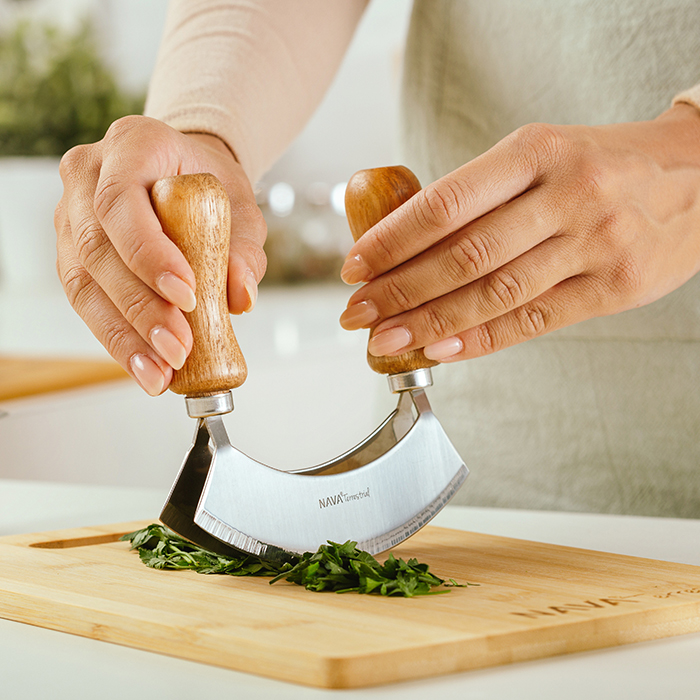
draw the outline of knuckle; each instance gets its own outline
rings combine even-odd
[[[240,212],[241,217],[246,223],[244,234],[232,233],[230,249],[231,256],[241,249],[245,249],[245,258],[259,281],[264,275],[267,267],[267,259],[263,247],[267,234],[267,223],[261,210],[256,206],[248,206],[235,208],[232,201],[232,221]]]
[[[142,261],[152,259],[153,257],[153,251],[149,241],[143,239],[137,236],[132,236],[125,240],[121,256],[127,267],[132,270],[138,269],[138,263]]]
[[[417,209],[416,213],[425,228],[448,228],[462,219],[462,214],[476,198],[474,191],[466,181],[441,180],[421,190],[414,198]]]
[[[155,296],[144,288],[142,288],[130,293],[124,300],[124,316],[131,325],[136,327],[139,323],[139,320],[149,315],[150,310],[156,301]]]
[[[433,223],[443,226],[448,225],[455,219],[459,211],[459,203],[455,192],[450,186],[443,185],[426,188],[424,197],[425,207],[427,211],[428,217]]]
[[[250,208],[248,215],[249,217],[249,228],[253,236],[257,239],[264,240],[267,234],[267,223],[261,210],[256,206]]]
[[[427,305],[424,310],[424,322],[431,338],[443,338],[452,336],[458,331],[453,320],[446,315],[439,309],[437,309],[430,305]]]
[[[258,247],[254,247],[250,252],[255,273],[257,273],[257,279],[260,281],[265,274],[267,267],[267,258],[263,249]]]
[[[636,301],[645,288],[644,272],[632,255],[627,254],[620,257],[616,264],[613,267],[611,273],[611,285],[615,291],[617,297],[629,301]]]
[[[604,232],[606,237],[617,238],[625,231],[624,213],[621,206],[610,205],[606,207],[605,212],[601,218],[598,226],[599,232]]]
[[[524,303],[527,297],[527,291],[522,281],[514,274],[510,270],[500,269],[489,276],[485,281],[487,294],[490,301],[497,310],[502,311],[507,311],[517,307]]]
[[[481,354],[486,355],[494,353],[499,349],[496,338],[491,329],[488,323],[484,323],[475,328],[475,340]]]
[[[620,254],[624,257],[629,254],[625,253],[633,244],[638,234],[638,223],[632,220],[628,210],[622,205],[609,204],[606,208],[605,214],[601,218],[593,233],[595,237],[610,249],[611,254]]]
[[[72,307],[77,310],[81,309],[83,297],[88,291],[93,283],[93,279],[85,269],[80,265],[72,265],[63,269],[58,261],[57,265],[62,286],[69,302]]]
[[[120,201],[123,188],[123,184],[120,177],[115,174],[103,175],[98,182],[94,197],[94,211],[100,220],[104,220],[112,214]]]
[[[516,312],[516,316],[518,323],[518,327],[522,335],[528,338],[539,336],[547,332],[551,325],[551,320],[549,312],[542,304],[532,304],[520,307]]]
[[[575,189],[578,193],[579,200],[586,202],[603,198],[607,198],[606,194],[612,190],[616,189],[615,184],[611,182],[611,178],[608,176],[609,171],[601,167],[598,163],[588,159],[580,159],[576,165]]]
[[[61,158],[59,162],[59,174],[64,182],[73,179],[76,175],[83,167],[89,157],[91,146],[87,145],[77,145],[68,150]]]
[[[412,306],[408,294],[403,289],[400,283],[396,279],[390,278],[386,280],[383,291],[391,309],[406,310],[412,308]]]
[[[246,202],[248,201],[240,202],[234,195],[229,197],[231,209],[232,220],[237,220],[244,221],[249,236],[252,238],[264,237],[267,231],[267,225],[263,214],[261,210],[257,205]]]
[[[146,119],[145,117],[138,115],[128,115],[120,118],[111,123],[105,134],[105,139],[109,141],[122,138],[128,134],[134,129],[142,126]]]
[[[489,268],[491,264],[491,256],[489,248],[480,237],[472,235],[467,237],[461,237],[448,246],[449,263],[447,267],[448,271],[453,269],[457,273],[455,281],[462,284],[465,276],[473,279],[481,277]]]
[[[104,257],[108,241],[100,225],[95,220],[90,220],[79,223],[75,230],[74,245],[78,259],[87,271],[95,271]]]
[[[121,325],[114,324],[107,326],[104,330],[104,334],[102,340],[103,345],[107,351],[112,357],[117,358],[128,355],[125,349],[129,345],[131,338],[131,333],[128,329]]]
[[[568,138],[563,130],[557,126],[545,123],[530,123],[519,128],[517,132],[523,141],[531,148],[545,152],[558,152],[568,140]]]
[[[515,135],[516,140],[522,150],[530,154],[534,159],[535,168],[539,171],[544,169],[559,159],[571,149],[571,142],[566,132],[560,127],[543,123],[532,123],[523,126],[516,130]]]
[[[394,267],[394,252],[398,247],[393,244],[392,239],[386,229],[382,229],[380,235],[374,236],[372,240],[372,255],[379,261],[379,265],[383,268],[389,269]]]

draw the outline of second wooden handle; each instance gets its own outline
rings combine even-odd
[[[345,205],[348,222],[355,241],[382,219],[409,199],[421,189],[419,181],[409,169],[403,166],[386,167],[362,170],[354,174],[348,183],[345,198]],[[438,363],[425,357],[421,348],[395,356],[374,356],[368,353],[368,363],[374,371],[384,374],[394,374],[436,366]]]
[[[193,312],[185,314],[193,332],[193,348],[183,367],[174,373],[170,388],[173,392],[193,397],[200,397],[223,392],[239,386],[245,381],[247,374],[246,364],[231,325],[227,300],[227,280],[230,237],[230,204],[227,192],[216,177],[207,173],[168,177],[157,181],[152,189],[151,198],[156,213],[166,234],[184,254],[195,274],[197,305]]]

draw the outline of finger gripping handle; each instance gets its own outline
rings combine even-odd
[[[403,166],[392,166],[363,170],[355,173],[348,182],[345,197],[345,205],[348,222],[355,241],[387,215],[407,201],[421,189],[419,181],[409,169]],[[394,374],[436,366],[438,363],[425,357],[422,348],[394,356],[374,356],[368,353],[367,358],[369,366],[376,372],[384,374]]]
[[[195,275],[197,305],[193,312],[185,314],[193,333],[193,347],[183,367],[175,372],[169,388],[175,393],[195,397],[207,396],[240,386],[246,379],[247,367],[231,325],[227,299],[227,277],[231,226],[229,196],[217,178],[209,173],[201,173],[165,178],[155,182],[151,192],[151,201],[165,234],[176,244],[190,264]]]

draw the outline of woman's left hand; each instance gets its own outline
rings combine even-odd
[[[428,358],[448,362],[481,356],[589,318],[611,314],[650,303],[677,288],[700,270],[700,111],[681,103],[652,121],[591,127],[532,124],[519,129],[479,157],[429,185],[367,232],[351,249],[341,275],[348,284],[368,282],[352,296],[340,322],[345,329],[376,328],[368,350],[374,355],[393,355],[423,347]]]

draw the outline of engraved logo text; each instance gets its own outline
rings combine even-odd
[[[319,508],[325,508],[355,501],[370,497],[370,490],[368,486],[366,490],[351,494],[341,491],[336,494],[328,496],[319,500]]]
[[[600,598],[592,600],[585,600],[557,605],[549,606],[542,609],[532,609],[523,611],[511,612],[510,614],[532,619],[536,619],[545,616],[554,616],[563,615],[572,612],[584,612],[611,607],[617,607],[618,605],[632,603],[638,603],[641,601],[635,599],[643,594],[633,594],[625,596],[611,596],[607,598]]]

